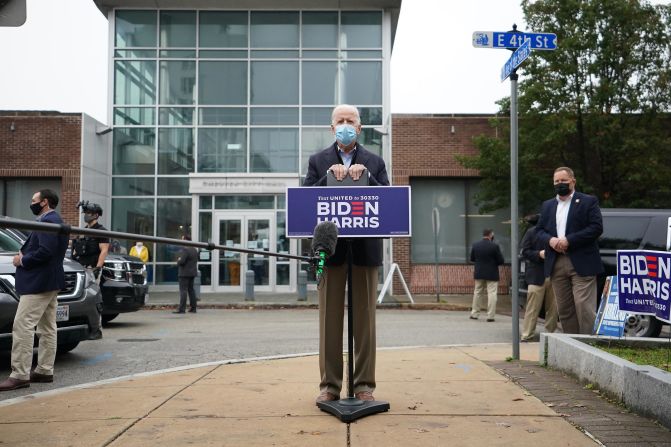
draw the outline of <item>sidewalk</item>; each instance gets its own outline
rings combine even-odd
[[[391,404],[390,412],[366,417],[348,425],[315,407],[317,358],[313,356],[263,360],[232,364],[212,364],[106,382],[25,397],[0,404],[0,441],[3,445],[40,446],[143,446],[147,445],[178,446],[189,444],[201,446],[435,446],[444,445],[587,446],[597,445],[592,440],[535,397],[484,362],[504,359],[510,352],[509,343],[480,346],[380,350],[378,357],[378,385],[375,396]],[[537,344],[522,346],[522,358],[536,361]]]
[[[244,293],[205,293],[201,294],[198,305],[204,308],[267,308],[316,307],[318,303],[317,291],[308,291],[307,301],[299,301],[297,293],[256,292],[253,300],[246,300]],[[471,310],[472,294],[451,295],[441,294],[439,301],[435,295],[413,295],[414,305],[405,295],[385,296],[382,303],[378,304],[378,308],[439,309],[446,310]],[[153,308],[176,307],[179,301],[179,295],[178,291],[166,292],[159,292],[150,290],[145,304],[145,308]],[[511,295],[499,295],[497,303],[497,313],[511,315]]]

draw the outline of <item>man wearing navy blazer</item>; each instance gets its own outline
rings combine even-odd
[[[596,276],[604,271],[598,248],[597,241],[603,230],[602,217],[597,198],[575,191],[576,180],[573,171],[566,166],[555,169],[553,178],[555,197],[543,203],[536,236],[546,245],[544,272],[546,277],[550,277],[555,295],[559,317],[564,333],[591,334],[596,316],[597,283]]]
[[[15,287],[20,299],[13,325],[12,339],[11,370],[10,377],[0,384],[0,391],[6,391],[30,386],[30,382],[52,382],[57,339],[56,313],[58,292],[65,287],[63,261],[68,243],[68,236],[54,233],[40,232],[35,231],[30,235],[12,262],[16,266]],[[30,208],[40,222],[59,224],[63,222],[58,213],[54,211],[59,201],[57,194],[51,190],[45,189],[34,194]],[[37,367],[31,373],[35,326],[40,334]]]
[[[374,400],[373,393],[376,386],[375,373],[376,351],[376,331],[375,314],[378,279],[378,268],[382,263],[382,240],[374,238],[360,238],[352,245],[353,265],[353,290],[354,386],[353,392],[356,398],[362,400]],[[336,140],[332,145],[310,156],[308,169],[303,186],[326,186],[329,170],[339,183],[349,176],[356,181],[367,171],[369,186],[389,185],[385,164],[382,158],[368,151],[356,141],[361,131],[360,116],[355,106],[342,104],[333,109],[331,128]],[[328,268],[318,288],[319,296],[319,324],[320,338],[319,359],[321,382],[317,402],[339,400],[343,378],[343,327],[344,303],[347,268],[345,264],[347,249],[346,243],[339,239],[334,253],[327,261]]]

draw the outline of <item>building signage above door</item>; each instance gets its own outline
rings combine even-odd
[[[268,176],[251,177],[247,175],[243,177],[237,176],[200,176],[192,174],[189,179],[189,194],[252,194],[256,193],[271,194],[275,194],[284,193],[287,187],[299,185],[299,180],[297,176],[288,177]]]

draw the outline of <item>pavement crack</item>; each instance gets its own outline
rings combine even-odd
[[[154,412],[160,408],[179,394],[205,377],[214,370],[208,370],[201,375],[179,389],[164,399],[158,404],[154,408],[150,409],[147,413],[140,417],[136,419],[130,424],[125,428],[118,433],[109,440],[103,444],[103,447],[107,447],[118,439],[141,421],[147,418]],[[217,369],[219,366],[218,367],[213,369]]]

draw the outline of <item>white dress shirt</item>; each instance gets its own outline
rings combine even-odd
[[[558,195],[557,198],[556,222],[557,230],[557,237],[561,238],[565,237],[566,233],[567,218],[571,203],[573,195],[573,193],[565,200],[560,199]]]

